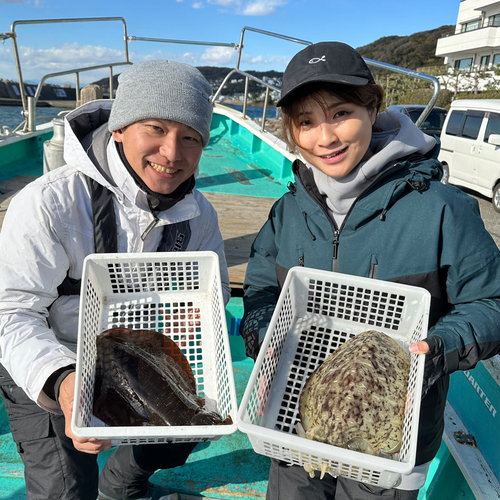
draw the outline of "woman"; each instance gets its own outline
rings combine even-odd
[[[428,339],[409,347],[412,352],[427,355],[415,469],[394,489],[386,490],[340,477],[311,478],[302,468],[272,461],[267,498],[294,500],[394,498],[408,500],[417,499],[419,488],[424,485],[429,464],[438,451],[444,426],[444,411],[451,372],[473,368],[479,360],[491,357],[500,351],[500,252],[482,223],[476,201],[456,188],[440,184],[442,168],[437,159],[439,148],[435,139],[423,133],[403,114],[378,113],[384,95],[361,56],[349,46],[336,42],[324,42],[308,46],[294,57],[284,72],[280,105],[283,113],[282,123],[285,140],[302,158],[293,164],[295,182],[272,209],[269,218],[254,242],[245,280],[244,313],[241,328],[249,356],[256,358],[288,270],[297,265],[419,286],[427,289],[432,295]]]

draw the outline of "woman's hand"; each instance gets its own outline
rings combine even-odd
[[[429,347],[428,343],[424,341],[420,341],[420,342],[414,344],[409,347],[410,352],[417,354],[427,354],[429,351]]]
[[[426,355],[423,382],[422,398],[426,395],[429,389],[438,379],[444,375],[444,344],[442,338],[435,336],[429,336],[426,341],[421,341],[411,345],[409,348],[410,352],[421,355]]]
[[[76,449],[82,452],[93,454],[97,454],[111,447],[111,440],[100,440],[96,438],[79,438],[74,435],[71,428],[71,420],[73,411],[73,407],[75,380],[75,373],[73,372],[66,377],[60,385],[59,396],[58,400],[65,417],[65,432],[68,437],[73,440],[73,443]]]

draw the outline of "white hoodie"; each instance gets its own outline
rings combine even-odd
[[[46,396],[42,389],[49,376],[58,369],[75,362],[78,327],[79,296],[58,296],[57,288],[68,274],[75,279],[81,279],[84,258],[94,252],[92,210],[85,176],[91,177],[114,193],[114,205],[118,229],[118,253],[153,252],[158,248],[164,225],[189,220],[192,235],[186,251],[212,250],[218,254],[225,301],[229,299],[230,292],[228,274],[222,240],[215,210],[199,191],[194,190],[170,209],[159,214],[160,223],[142,241],[141,235],[154,219],[147,206],[146,195],[138,187],[122,163],[112,139],[108,143],[106,151],[110,179],[95,167],[69,124],[74,120],[85,120],[87,114],[109,109],[113,101],[92,101],[67,115],[65,126],[65,159],[67,164],[33,181],[14,197],[6,214],[0,236],[0,360],[15,382],[38,405],[50,411],[60,412],[56,403]]]

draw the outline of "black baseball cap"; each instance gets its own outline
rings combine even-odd
[[[275,105],[279,107],[287,104],[297,89],[312,82],[328,82],[356,86],[360,86],[375,82],[373,77],[367,65],[359,53],[347,44],[339,42],[321,42],[307,46],[293,57],[285,70],[282,81],[281,97]]]

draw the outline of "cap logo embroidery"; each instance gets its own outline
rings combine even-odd
[[[322,61],[322,62],[326,62],[326,59],[324,54],[321,58],[316,57],[309,60],[309,64],[314,64],[318,63]]]

